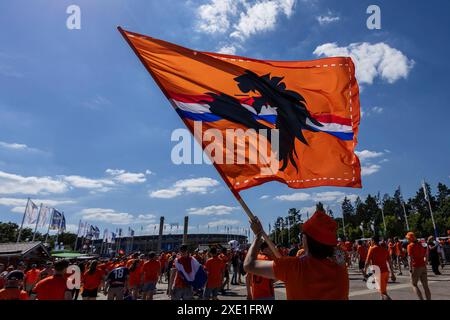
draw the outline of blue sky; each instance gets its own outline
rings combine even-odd
[[[321,199],[340,216],[339,201],[344,195],[363,196],[380,191],[390,193],[400,184],[406,198],[416,191],[424,177],[434,188],[438,182],[448,183],[450,148],[447,120],[450,116],[449,66],[446,62],[450,35],[450,4],[443,1],[436,5],[415,1],[377,1],[381,11],[382,30],[368,30],[366,9],[372,1],[279,0],[165,1],[67,1],[1,1],[0,38],[3,44],[0,48],[0,220],[20,222],[27,196],[65,212],[70,230],[74,230],[80,219],[110,230],[132,227],[139,232],[142,225],[146,233],[152,233],[160,215],[164,215],[168,223],[177,222],[181,224],[184,216],[189,213],[193,232],[210,230],[223,232],[224,226],[247,227],[246,217],[211,165],[175,166],[170,159],[172,131],[183,126],[181,121],[116,29],[117,26],[199,50],[229,52],[249,57],[276,60],[308,60],[323,56],[350,54],[356,62],[361,92],[362,117],[358,145],[364,173],[362,189],[326,188],[295,190],[278,183],[271,183],[242,192],[244,199],[266,225],[293,206],[305,212]],[[70,30],[66,27],[67,7],[74,4],[81,8],[81,30]]]

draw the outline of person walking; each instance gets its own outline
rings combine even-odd
[[[364,271],[364,275],[367,275],[367,271],[370,265],[374,270],[375,274],[374,274],[382,300],[391,300],[391,298],[387,292],[387,286],[389,278],[389,269],[391,273],[391,278],[394,282],[396,279],[393,267],[392,262],[389,256],[389,252],[386,245],[380,245],[380,240],[378,236],[374,236],[372,239],[371,245],[368,251]]]
[[[411,276],[411,281],[414,291],[417,295],[420,300],[423,300],[423,296],[418,286],[419,279],[424,289],[426,299],[429,300],[431,299],[431,293],[428,284],[426,264],[427,265],[426,249],[417,240],[413,232],[407,232],[406,238],[409,242],[407,249],[408,256],[409,260],[409,268]]]
[[[438,248],[438,243],[435,241],[433,236],[429,236],[431,237],[428,237],[427,242],[428,260],[429,260],[432,267],[432,270],[435,275],[441,275],[441,273],[439,270],[440,260]]]

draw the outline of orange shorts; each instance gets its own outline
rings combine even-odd
[[[379,290],[381,294],[387,294],[387,286],[389,279],[389,272],[382,272],[380,275],[380,284],[379,282],[380,287]]]

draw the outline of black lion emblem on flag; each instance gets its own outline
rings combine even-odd
[[[241,92],[247,94],[252,92],[260,95],[254,98],[253,106],[255,113],[244,107],[238,99],[229,95],[222,93],[217,94],[209,92],[205,93],[214,99],[211,101],[202,101],[201,103],[208,104],[212,113],[226,120],[240,124],[250,129],[267,129],[268,135],[268,140],[271,141],[270,131],[270,127],[259,121],[255,118],[255,114],[260,115],[263,107],[271,106],[276,112],[275,128],[279,130],[279,149],[278,160],[282,162],[281,171],[285,170],[289,162],[298,170],[294,157],[298,157],[295,148],[295,139],[297,139],[306,145],[309,145],[302,132],[303,129],[317,131],[307,124],[307,119],[316,126],[323,126],[318,121],[312,118],[306,107],[306,100],[297,92],[287,89],[282,77],[271,77],[270,74],[259,76],[252,71],[246,70],[243,75],[234,78]]]

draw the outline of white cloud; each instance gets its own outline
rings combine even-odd
[[[95,97],[83,103],[83,105],[91,109],[96,110],[102,109],[105,106],[111,105],[111,102],[105,97],[100,95],[96,95]]]
[[[231,24],[230,20],[231,16],[237,14],[237,7],[238,1],[234,0],[212,0],[207,4],[201,5],[198,9],[197,13],[198,13],[200,20],[198,25],[198,29],[206,33],[225,33],[229,28]]]
[[[181,195],[194,193],[205,194],[211,192],[213,187],[218,186],[219,182],[214,179],[206,177],[202,177],[200,178],[187,179],[181,180],[177,180],[171,188],[165,189],[149,192],[150,197],[155,198],[163,198],[167,199],[176,197]]]
[[[137,217],[135,215],[125,212],[118,212],[113,209],[97,208],[85,208],[80,213],[83,219],[87,221],[95,221],[117,225],[148,224],[155,224],[156,220],[156,216],[153,214],[138,214]]]
[[[150,197],[153,198],[169,199],[172,198],[179,196],[182,194],[182,191],[177,189],[160,189],[162,190],[153,191],[149,193]]]
[[[377,172],[381,169],[381,166],[376,164],[370,164],[372,165],[362,166],[361,169],[361,175],[364,176],[368,176],[373,174]]]
[[[365,161],[371,159],[377,158],[383,156],[384,154],[383,152],[379,152],[367,150],[363,150],[361,151],[355,151],[355,153],[359,158],[361,161]]]
[[[51,177],[38,177],[32,176],[26,177],[19,175],[4,172],[0,170],[0,194],[23,194],[36,195],[38,194],[63,193],[67,191],[68,187],[66,183],[60,179],[55,179]]]
[[[293,12],[296,0],[210,0],[209,2],[198,7],[197,12],[199,19],[197,30],[201,32],[212,34],[220,34],[229,33],[230,38],[234,38],[235,42],[224,46],[219,49],[219,53],[231,54],[235,54],[239,44],[252,36],[256,34],[274,29],[280,16],[291,17]]]
[[[154,223],[156,220],[156,216],[153,214],[139,214],[137,218],[132,222],[134,223],[138,223],[143,224]]]
[[[217,52],[222,54],[235,55],[237,50],[236,46],[234,45],[225,45],[221,47]]]
[[[0,198],[0,205],[11,207],[12,207],[11,211],[14,212],[18,213],[22,213],[25,211],[25,207],[27,202],[27,199],[15,198]],[[77,202],[73,200],[63,200],[41,199],[32,199],[32,200],[36,205],[40,205],[42,202],[44,206],[53,207],[67,205],[75,204]]]
[[[381,114],[384,110],[384,108],[380,107],[374,107],[370,110],[374,113]]]
[[[113,169],[107,169],[106,172],[109,175],[116,181],[120,183],[127,184],[133,184],[142,183],[146,182],[146,175],[151,174],[151,171],[147,170],[146,171],[145,173],[136,173],[126,172],[125,170]]]
[[[110,188],[115,185],[115,182],[109,179],[94,179],[80,176],[76,175],[71,175],[73,176],[64,176],[63,179],[72,186],[77,188],[88,189],[92,189],[96,191],[102,192],[106,192],[112,189]]]
[[[134,216],[128,213],[118,212],[112,209],[92,208],[88,208],[81,211],[82,219],[89,221],[97,221],[106,223],[110,223],[115,225],[130,224],[132,223]]]
[[[300,213],[304,221],[306,219],[307,215],[306,213],[308,213],[309,217],[310,217],[314,214],[316,210],[316,205],[308,207],[303,207],[299,209],[300,211]]]
[[[268,195],[264,195],[260,197],[261,200],[270,198],[270,196]]]
[[[295,193],[288,195],[284,195],[276,196],[275,198],[276,200],[287,201],[307,201],[311,199],[311,195],[307,193],[299,192],[300,193]]]
[[[187,209],[188,214],[191,215],[212,216],[228,215],[232,213],[234,211],[240,209],[237,207],[233,207],[222,205],[212,205],[207,207],[199,208],[191,208]]]
[[[245,12],[241,12],[239,16],[239,20],[233,27],[234,31],[230,35],[230,37],[239,39],[239,40],[243,41],[253,35],[262,32],[272,30],[275,28],[279,14],[283,14],[290,18],[295,2],[296,1],[278,0],[258,1],[252,5],[248,5]]]
[[[328,43],[318,46],[313,53],[318,56],[350,56],[353,60],[356,66],[356,74],[357,78],[360,83],[372,84],[375,78],[379,77],[389,83],[393,83],[402,78],[407,78],[414,65],[414,61],[410,59],[400,51],[382,42],[374,44],[365,42],[361,43],[353,43],[346,47],[340,47],[335,43]]]
[[[330,11],[328,11],[327,15],[323,15],[319,16],[316,18],[320,25],[326,25],[331,23],[336,22],[340,20],[340,17],[336,15],[332,15],[334,14]]]
[[[345,193],[338,191],[329,191],[331,192],[327,192],[315,193],[313,199],[313,200],[317,202],[324,202],[335,201],[340,198],[345,196]]]
[[[361,117],[368,117],[372,115],[378,115],[383,113],[385,108],[376,106],[375,107],[369,108],[364,111],[363,110],[361,107]]]
[[[206,228],[209,224],[210,229],[211,228],[223,226],[236,225],[241,223],[239,220],[223,219],[219,220],[215,220],[208,222],[205,226]]]
[[[304,201],[325,202],[339,202],[343,200],[345,196],[349,197],[353,197],[358,195],[348,194],[343,193],[345,192],[335,191],[328,191],[326,192],[322,192],[310,194],[306,193],[295,193],[288,195],[275,196],[275,199],[285,201]]]
[[[0,142],[0,147],[2,148],[14,150],[26,150],[30,148],[28,146],[24,144],[14,143],[9,143],[1,141]]]

